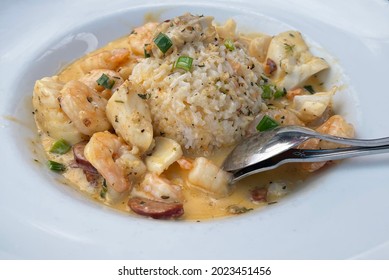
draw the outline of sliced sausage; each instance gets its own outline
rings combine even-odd
[[[129,199],[128,204],[131,210],[140,215],[151,217],[155,219],[161,219],[178,218],[184,214],[183,203],[166,203],[138,197],[134,197]]]
[[[87,181],[93,186],[97,186],[98,180],[100,179],[101,175],[98,173],[90,172],[84,169],[83,168],[83,172],[85,176]]]
[[[87,141],[83,141],[73,145],[73,152],[75,160],[79,168],[81,168],[87,173],[98,174],[98,172],[86,158],[84,154],[84,150],[86,145],[88,143]]]

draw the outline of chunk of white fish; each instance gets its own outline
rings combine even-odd
[[[231,178],[231,174],[221,169],[209,160],[203,157],[197,157],[193,163],[193,167],[190,171],[188,175],[188,180],[190,184],[212,194],[217,198],[224,197],[229,195],[231,188],[229,184]]]
[[[269,45],[267,53],[267,58],[271,59],[278,68],[272,73],[272,79],[279,88],[284,88],[287,90],[294,89],[315,74],[330,67],[324,59],[312,55],[300,32],[294,31],[286,31],[274,36]]]
[[[115,132],[125,140],[130,145],[136,146],[141,153],[145,152],[150,146],[153,140],[153,130],[150,111],[148,105],[145,100],[140,97],[140,93],[133,84],[127,81],[115,91],[111,98],[109,100],[106,109],[106,113],[109,120],[114,128]]]
[[[320,92],[310,95],[298,95],[294,97],[293,102],[293,106],[294,110],[297,115],[302,121],[309,122],[313,121],[321,116],[330,105],[332,101],[332,98],[336,91],[336,86],[329,91],[325,92]]]
[[[148,170],[159,175],[165,170],[172,164],[176,161],[181,158],[183,154],[181,146],[175,141],[169,138],[163,137],[155,137],[155,146],[153,151],[151,155],[145,158],[145,162]]]

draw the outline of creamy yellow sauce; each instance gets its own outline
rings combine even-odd
[[[210,195],[199,190],[188,187],[185,182],[188,172],[181,170],[176,162],[163,174],[169,179],[183,186],[183,190],[185,199],[184,206],[185,214],[179,219],[192,220],[202,220],[233,215],[228,210],[231,205],[235,205],[250,210],[266,206],[269,202],[265,202],[257,203],[250,200],[250,191],[255,188],[260,187],[267,187],[270,182],[281,180],[287,183],[288,189],[292,190],[299,186],[304,179],[308,176],[308,173],[301,171],[298,164],[291,164],[285,165],[275,170],[269,171],[246,178],[239,182],[234,186],[234,190],[230,196],[220,199],[215,199]],[[116,48],[128,48],[128,37],[124,37],[116,40],[104,47],[83,57],[67,66],[58,74],[60,81],[65,82],[81,78],[84,74],[81,69],[80,64],[85,58],[103,50],[110,50]],[[62,175],[67,178],[76,189],[80,189],[94,199],[100,202],[105,203],[100,197],[98,189],[93,187],[89,186],[81,169],[77,168],[70,168]],[[74,159],[71,151],[64,155],[54,155],[48,152],[55,140],[41,132],[41,139],[48,158],[67,165]],[[217,151],[209,157],[215,164],[221,165],[231,148]],[[109,205],[114,208],[129,213],[132,212],[127,205],[127,200],[123,200],[114,205]],[[308,83],[315,85],[315,89],[322,89],[320,82],[315,76]],[[270,203],[277,202],[270,200]]]

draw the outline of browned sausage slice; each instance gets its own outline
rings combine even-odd
[[[168,203],[156,201],[138,197],[134,197],[129,199],[128,204],[131,210],[140,215],[151,217],[155,219],[162,219],[177,218],[184,214],[183,203]]]
[[[98,174],[98,172],[86,158],[84,154],[84,150],[86,145],[88,143],[87,141],[83,141],[73,145],[73,152],[75,160],[78,166],[81,168],[86,172],[94,174]]]

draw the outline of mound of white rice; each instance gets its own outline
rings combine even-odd
[[[164,55],[154,55],[139,62],[135,67],[129,79],[143,86],[151,111],[155,133],[174,139],[191,152],[200,153],[211,152],[214,148],[235,144],[244,134],[247,126],[259,112],[262,104],[261,95],[261,89],[256,85],[262,72],[262,67],[256,59],[249,56],[247,51],[239,41],[235,40],[235,50],[228,50],[224,44],[224,39],[219,37],[216,32],[207,31],[212,37],[188,42],[181,38],[181,46],[174,46]],[[172,68],[179,56],[188,56],[194,59],[190,72]],[[175,28],[182,28],[181,24],[175,23],[163,28],[171,31]],[[200,30],[190,30],[194,32],[203,32]],[[212,25],[207,27],[215,29]],[[173,43],[178,40],[174,38]]]

